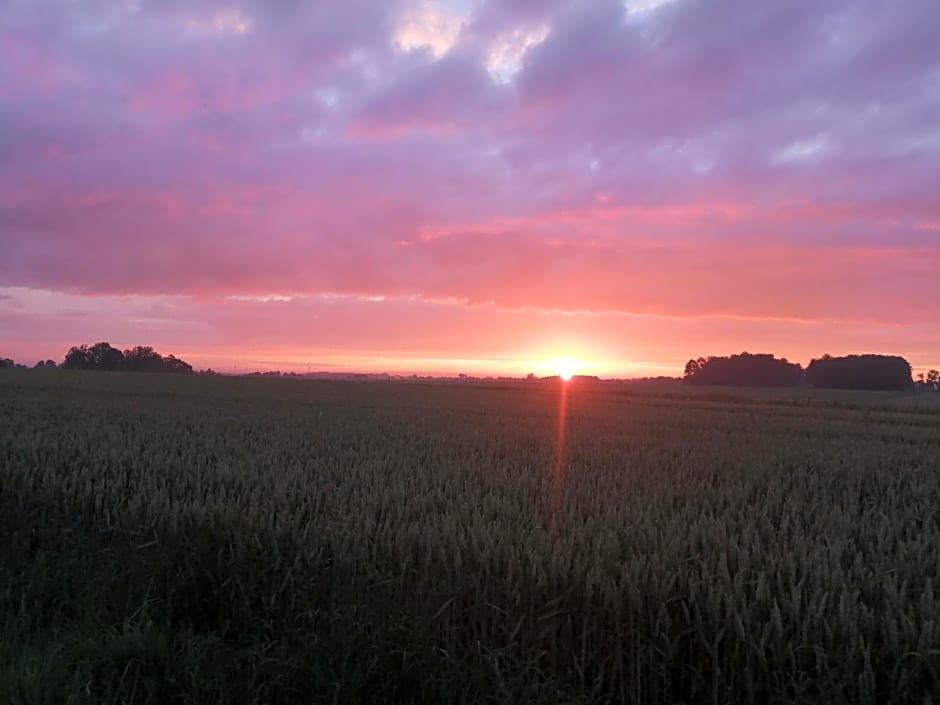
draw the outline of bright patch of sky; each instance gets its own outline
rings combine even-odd
[[[775,165],[797,164],[818,161],[829,148],[830,144],[828,137],[824,134],[819,135],[795,141],[775,152],[771,158],[771,163]]]
[[[274,294],[268,294],[266,295],[231,295],[225,298],[235,301],[244,301],[265,303],[274,302],[288,302],[293,300],[294,296]]]
[[[339,96],[338,92],[334,89],[330,88],[324,88],[316,91],[316,96],[323,105],[331,109],[336,107],[338,102]]]
[[[238,8],[227,8],[218,10],[208,15],[202,16],[191,16],[186,19],[185,24],[187,31],[196,34],[235,35],[244,35],[251,31],[254,22]]]
[[[425,2],[403,15],[393,35],[394,43],[405,51],[418,50],[430,51],[435,58],[445,55],[456,42],[469,14],[460,4],[440,2]]]
[[[624,6],[628,20],[637,19],[641,19],[650,12],[662,6],[672,2],[676,2],[678,0],[624,0]]]
[[[682,170],[686,170],[696,174],[706,174],[712,171],[716,165],[716,160],[714,152],[703,140],[669,140],[653,148],[650,153],[665,166],[675,166]]]
[[[521,68],[526,53],[533,47],[543,42],[548,34],[548,27],[542,26],[537,28],[525,29],[517,28],[498,37],[490,47],[487,57],[486,66],[493,77],[500,82],[508,83]]]

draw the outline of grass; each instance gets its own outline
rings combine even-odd
[[[558,443],[560,387],[549,385],[476,386],[18,371],[3,371],[0,388],[0,701],[15,703],[528,703],[929,703],[940,691],[940,518],[940,408],[924,396],[577,385],[569,386],[564,445]]]

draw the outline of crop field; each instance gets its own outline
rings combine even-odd
[[[48,371],[0,372],[0,703],[166,703],[629,703],[634,704],[847,703],[928,705],[940,701],[940,408],[933,396],[715,390],[633,385],[348,383],[284,379]]]

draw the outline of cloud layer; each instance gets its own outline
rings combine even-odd
[[[142,341],[238,358],[238,350],[291,350],[291,360],[326,351],[363,359],[390,352],[404,360],[492,360],[492,367],[538,358],[537,343],[605,354],[610,369],[651,361],[666,368],[693,354],[730,352],[765,344],[794,357],[866,347],[905,354],[918,364],[940,363],[940,334],[929,332],[940,298],[940,56],[935,48],[940,6],[933,0],[843,0],[758,3],[747,0],[538,0],[194,2],[143,0],[7,0],[0,9],[0,283],[0,337],[27,355],[46,356],[63,307],[88,313],[102,337],[136,343],[142,307],[170,306],[173,312]]]

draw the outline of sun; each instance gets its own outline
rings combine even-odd
[[[570,358],[560,358],[553,361],[552,367],[553,366],[556,374],[564,381],[570,381],[576,374],[578,366],[577,360]]]
[[[526,366],[535,374],[543,378],[548,377],[556,378],[567,383],[585,372],[585,370],[592,369],[594,365],[586,358],[578,355],[567,353],[569,354],[550,354],[531,360]]]

